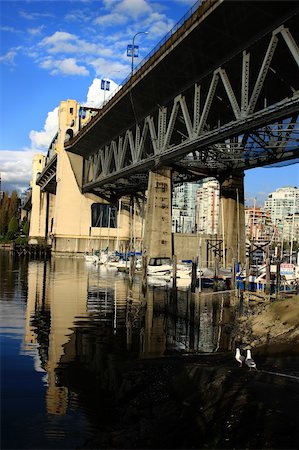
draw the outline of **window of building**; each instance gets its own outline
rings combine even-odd
[[[73,114],[73,108],[70,108],[70,114]]]
[[[116,228],[117,226],[117,208],[114,206],[97,203],[93,203],[91,207],[91,226],[94,227],[103,227]]]

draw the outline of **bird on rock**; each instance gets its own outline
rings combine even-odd
[[[241,368],[243,364],[243,363],[245,359],[245,357],[243,355],[242,356],[239,348],[236,348],[235,358],[239,363]]]
[[[253,369],[257,370],[256,365],[256,364],[252,358],[251,351],[252,350],[248,349],[247,350],[245,361],[245,364],[249,367],[250,371]]]

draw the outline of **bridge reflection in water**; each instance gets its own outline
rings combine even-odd
[[[140,278],[136,276],[133,288],[129,289],[127,276],[112,269],[89,266],[83,261],[67,259],[56,259],[49,262],[30,262],[28,272],[28,293],[25,346],[38,344],[41,366],[47,373],[47,411],[52,414],[66,414],[69,399],[67,382],[63,375],[65,371],[73,371],[73,377],[86,370],[96,379],[99,387],[109,389],[117,377],[120,361],[125,364],[129,361],[147,358],[167,357],[205,352],[227,351],[231,344],[231,332],[236,310],[231,305],[231,292],[216,293],[210,292],[195,296],[188,290],[177,290],[174,294],[173,289],[149,288],[145,295],[141,294]]]

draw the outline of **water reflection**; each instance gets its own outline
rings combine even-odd
[[[113,376],[109,362],[117,357],[139,357],[143,358],[162,357],[180,352],[211,352],[228,349],[230,344],[230,327],[235,313],[230,304],[230,293],[203,293],[199,295],[192,294],[188,291],[178,291],[174,293],[172,289],[154,288],[148,289],[144,297],[141,292],[138,276],[130,290],[126,275],[101,267],[88,266],[80,260],[55,259],[50,262],[30,262],[28,270],[28,295],[26,313],[25,348],[38,344],[41,367],[47,374],[46,408],[49,414],[66,414],[68,402],[68,387],[60,385],[57,375],[57,369],[74,363],[82,365],[98,375],[103,388],[107,387],[103,380],[111,380]]]
[[[230,333],[235,311],[228,292],[220,293],[204,293],[199,296],[186,291],[158,288],[149,288],[144,296],[141,292],[140,278],[136,275],[132,288],[128,284],[127,275],[102,267],[87,266],[83,260],[69,259],[54,259],[50,261],[14,261],[6,256],[5,263],[0,265],[6,274],[1,285],[1,300],[14,300],[18,295],[24,300],[24,337],[20,353],[34,356],[34,370],[42,375],[43,387],[36,395],[43,396],[47,418],[41,419],[39,436],[29,435],[27,448],[69,448],[82,445],[97,429],[99,416],[104,423],[115,398],[120,398],[130,381],[125,377],[126,369],[137,361],[147,361],[153,358],[167,358],[182,354],[227,350],[230,346]],[[80,426],[77,434],[67,437],[75,422],[74,413]],[[102,398],[102,410],[96,403],[96,398]],[[27,431],[31,429],[36,418],[32,417],[32,423]],[[87,402],[86,391],[91,393]],[[143,375],[138,372],[138,380]]]

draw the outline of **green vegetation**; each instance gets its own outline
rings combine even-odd
[[[11,196],[5,191],[1,200],[0,198],[0,243],[9,243],[14,241],[18,243],[26,243],[29,230],[29,224],[26,218],[20,223],[20,199],[16,191],[12,191]]]

